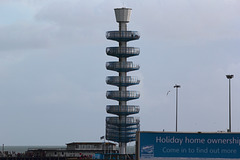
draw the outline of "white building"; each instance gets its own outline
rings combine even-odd
[[[95,156],[95,154],[102,154],[117,153],[117,151],[116,144],[108,142],[104,143],[98,142],[71,142],[73,143],[68,143],[66,148],[44,149],[30,149],[26,152],[30,155],[32,155],[35,157],[86,157],[91,158]]]

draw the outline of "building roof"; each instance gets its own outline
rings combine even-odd
[[[80,145],[93,144],[94,145],[95,144],[99,144],[97,145],[101,144],[105,143],[104,142],[71,142],[73,143],[68,143],[65,145],[75,145],[79,144]],[[105,142],[106,143],[104,144],[111,145],[117,145],[115,143],[109,142]]]

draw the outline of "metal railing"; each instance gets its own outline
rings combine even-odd
[[[132,62],[107,62],[106,64],[106,68],[109,70],[111,70],[119,72],[125,72],[137,70],[141,67],[139,66],[141,65],[135,64]]]
[[[127,115],[139,113],[140,109],[141,108],[137,105],[121,105],[123,106],[115,105],[107,105],[106,108],[107,113],[110,113],[118,115]]]
[[[137,99],[140,97],[140,92],[136,91],[108,91],[106,92],[106,96],[109,100],[110,99],[121,101],[126,101],[130,100]]]
[[[106,138],[109,140],[120,142],[129,142],[137,140],[136,139],[136,134],[128,135],[121,135],[109,132],[109,133],[106,134]]]
[[[117,134],[124,135],[130,135],[137,134],[135,133],[139,130],[137,129],[127,131],[123,131],[108,129],[107,127],[107,131],[106,129],[107,133]]]
[[[118,138],[120,137],[114,137],[116,136],[112,137],[108,135],[107,137],[106,135],[106,139],[112,141],[119,142],[128,143],[129,142],[136,141],[136,137],[133,137],[129,138],[125,137],[121,138],[122,137]]]
[[[113,130],[117,131],[115,130],[120,131],[131,131],[129,132],[135,131],[135,132],[139,130],[140,127],[139,124],[129,126],[125,126],[121,127],[123,126],[119,126],[108,124],[106,124],[107,131],[108,130]]]
[[[140,54],[140,48],[132,47],[107,47],[106,50],[107,55],[118,57],[128,57],[135,56]]]
[[[106,117],[106,123],[111,125],[124,126],[138,125],[140,121],[141,120],[137,117],[126,117],[125,119],[121,119],[120,121],[119,117]]]
[[[120,134],[116,132],[107,132],[107,136],[109,136],[117,138],[117,137],[120,138],[120,137],[123,138],[135,138],[136,136],[136,134],[122,134],[118,135]]]
[[[106,32],[106,38],[110,40],[121,41],[125,41],[125,42],[133,40],[138,40],[140,37],[140,33],[137,31],[110,31]]]
[[[111,85],[120,86],[126,86],[135,85],[140,83],[140,81],[137,77],[129,76],[108,76],[106,79],[106,83]]]

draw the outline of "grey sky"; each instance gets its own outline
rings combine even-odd
[[[141,70],[129,74],[139,76],[142,84],[128,88],[141,91],[141,99],[129,102],[133,104],[139,104],[141,108],[139,115],[141,119],[141,130],[152,131],[175,131],[175,91],[173,87],[176,83],[182,86],[179,91],[179,131],[226,131],[228,127],[228,81],[224,75],[229,74],[236,75],[232,81],[232,131],[240,132],[239,120],[240,104],[239,96],[240,88],[240,1],[235,0],[123,0],[0,0],[0,123],[0,143],[7,145],[61,145],[74,141],[99,141],[99,137],[105,134],[105,117],[109,116],[104,109],[107,104],[116,104],[117,102],[106,99],[105,94],[107,90],[118,89],[105,84],[105,77],[117,74],[106,70],[105,63],[116,59],[106,55],[105,48],[109,46],[118,46],[116,42],[106,40],[105,35],[106,31],[119,29],[115,19],[113,9],[124,5],[133,9],[128,29],[140,31],[142,38],[138,41],[130,42],[129,45],[142,48],[140,56],[129,59],[141,65]],[[171,91],[167,97],[166,94],[169,90]]]

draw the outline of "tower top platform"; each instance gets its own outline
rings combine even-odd
[[[124,23],[128,23],[130,21],[130,17],[132,9],[130,8],[115,8],[114,11],[115,9],[115,13],[116,21],[119,23],[123,22]]]

